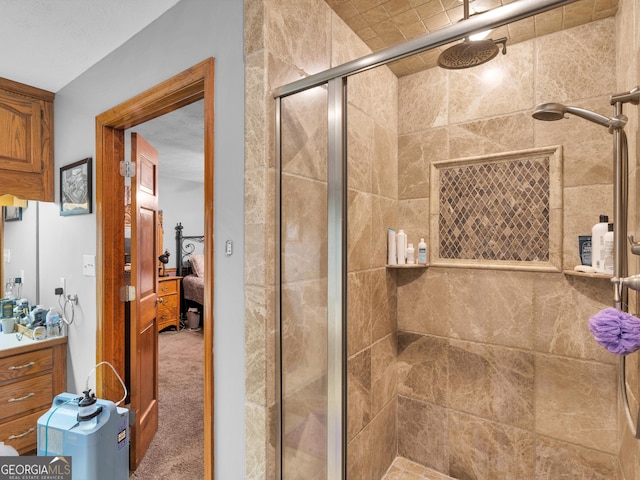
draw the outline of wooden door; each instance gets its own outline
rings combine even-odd
[[[158,350],[157,295],[158,276],[157,263],[157,236],[158,194],[157,151],[140,135],[131,133],[131,158],[135,165],[136,174],[131,183],[131,266],[131,281],[136,290],[136,301],[131,305],[129,362],[131,379],[130,386],[131,408],[134,412],[135,420],[131,430],[130,461],[130,469],[135,470],[139,465],[158,428]]]

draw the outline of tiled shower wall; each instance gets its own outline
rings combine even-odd
[[[398,271],[398,454],[456,478],[497,479],[617,478],[617,359],[595,343],[588,330],[588,318],[613,301],[609,280],[576,277],[562,274],[480,269],[431,268],[425,272]],[[460,71],[431,70],[399,79],[399,222],[413,238],[424,235],[429,207],[429,163],[433,161],[492,154],[560,144],[564,151],[563,265],[568,270],[579,263],[577,235],[588,234],[601,213],[613,215],[611,136],[606,129],[574,117],[554,123],[534,121],[530,115],[536,103],[557,102],[580,106],[611,116],[608,98],[616,89],[615,20],[610,18],[510,46],[508,53],[478,68]]]
[[[377,473],[387,460],[369,447],[395,439],[384,430],[393,425],[392,405],[398,404],[398,453],[449,473],[471,472],[472,478],[507,478],[495,474],[498,464],[527,478],[552,478],[639,479],[638,444],[623,426],[616,434],[616,360],[594,344],[585,328],[587,317],[611,302],[608,281],[569,277],[561,274],[448,269],[383,274],[377,256],[374,263],[350,265],[350,302],[360,306],[359,323],[368,338],[351,340],[349,355],[350,409],[354,411],[349,428],[349,468],[364,475]],[[577,234],[588,233],[599,213],[611,213],[611,141],[603,128],[575,118],[548,124],[531,121],[530,111],[538,101],[562,101],[610,115],[607,96],[639,83],[639,0],[622,0],[616,23],[618,80],[612,48],[614,31],[611,19],[510,47],[508,53],[481,67],[459,72],[432,71],[404,78],[399,82],[397,218],[390,206],[392,186],[374,187],[375,176],[373,159],[360,166],[350,159],[349,209],[363,215],[370,208],[377,224],[349,230],[350,238],[361,243],[351,256],[365,256],[366,236],[372,231],[370,249],[378,255],[383,238],[376,236],[389,225],[402,225],[413,239],[427,234],[429,205],[428,166],[430,161],[557,144],[565,146],[564,264],[567,269],[578,263]],[[246,106],[245,211],[247,479],[274,479],[274,227],[273,88],[369,53],[321,0],[245,0]],[[350,121],[362,126],[388,127],[389,111],[374,112],[365,98],[350,98]],[[372,286],[391,295],[371,305],[359,292]],[[399,354],[397,388],[393,392],[393,371],[382,358]],[[622,441],[620,477],[614,475],[618,439]],[[390,310],[389,325],[376,319],[378,311]],[[637,113],[626,131],[637,132]],[[634,134],[630,139],[632,159],[637,148]],[[365,185],[354,183],[359,167]],[[637,379],[636,354],[630,374]],[[629,231],[640,237],[635,219]],[[361,129],[350,128],[349,135],[361,135]],[[397,321],[396,348],[391,338]],[[631,198],[635,198],[635,180],[631,186]],[[350,149],[359,141],[351,136]],[[397,300],[397,320],[392,314]],[[633,160],[632,174],[639,173]],[[620,414],[618,424],[627,425]],[[632,213],[639,214],[632,201]]]

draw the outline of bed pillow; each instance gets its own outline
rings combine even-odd
[[[204,277],[205,270],[204,261],[204,256],[201,254],[193,254],[189,256],[190,263],[192,270],[192,272],[199,277]]]

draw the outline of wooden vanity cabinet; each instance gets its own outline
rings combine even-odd
[[[66,355],[67,337],[61,337],[55,339],[0,351],[0,441],[15,448],[21,455],[35,451],[37,447],[37,420],[51,407],[54,396],[66,392]]]
[[[9,194],[26,200],[54,201],[53,105],[54,97],[53,93],[6,79],[0,77],[0,195]]]

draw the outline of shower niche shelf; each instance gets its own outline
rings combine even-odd
[[[417,264],[393,265],[387,264],[385,268],[398,270],[407,269],[424,269],[428,268],[429,265],[425,264]]]
[[[589,273],[581,272],[573,270],[563,270],[564,275],[583,277],[587,278],[604,279],[611,279],[613,275],[598,273]]]

